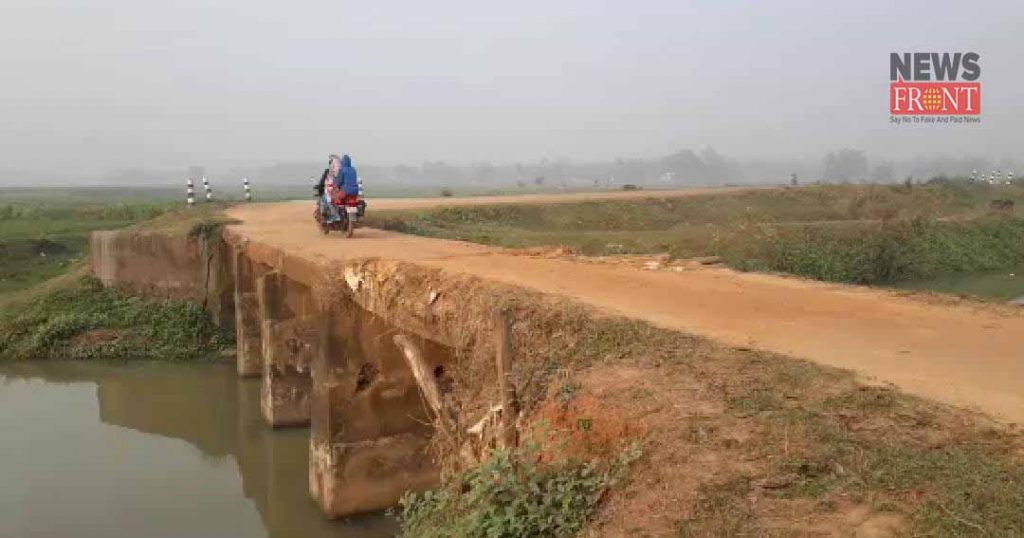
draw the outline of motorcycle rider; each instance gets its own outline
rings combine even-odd
[[[363,192],[362,183],[349,155],[345,154],[340,158],[340,172],[335,177],[335,184],[340,190],[345,199],[362,197]]]
[[[333,203],[334,193],[340,175],[341,167],[341,160],[336,154],[330,154],[328,166],[324,171],[317,189],[320,199],[322,211],[328,222],[332,222],[340,219],[337,209]]]

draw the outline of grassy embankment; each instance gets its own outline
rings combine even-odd
[[[1018,536],[1024,533],[1024,441],[1017,432],[977,415],[860,382],[851,373],[757,351],[728,349],[708,341],[629,320],[590,318],[566,308],[558,333],[577,335],[578,342],[553,350],[549,363],[559,371],[543,409],[532,416],[579,449],[574,457],[545,463],[532,445],[515,453],[499,452],[481,467],[450,476],[437,492],[404,500],[403,538],[434,536],[575,536],[582,527],[589,535],[764,536],[849,535],[882,536]],[[628,202],[453,208],[383,215],[386,227],[413,233],[513,247],[562,246],[590,255],[666,252],[678,257],[718,255],[736,268],[782,271],[835,281],[885,283],[940,274],[1020,267],[1024,225],[1017,217],[988,215],[988,202],[996,196],[1022,202],[1022,191],[933,184],[926,187],[830,187]],[[636,441],[643,456],[631,466],[626,484],[620,482]]]
[[[534,371],[546,364],[552,373],[541,401],[529,409],[529,431],[548,432],[548,443],[497,454],[482,466],[448,476],[441,488],[427,495],[407,497],[403,504],[401,537],[551,537],[592,536],[766,537],[849,536],[1009,537],[1024,535],[1024,443],[1020,432],[973,413],[909,396],[887,387],[865,385],[851,373],[764,352],[727,348],[711,341],[625,319],[592,316],[568,303],[538,317],[535,306],[524,307],[519,341],[538,348]],[[538,339],[545,329],[531,324],[557,325],[555,342]],[[544,457],[555,446],[559,458]],[[520,304],[539,304],[526,298]]]
[[[231,336],[215,327],[200,305],[182,301],[139,298],[108,289],[90,277],[82,276],[18,304],[0,315],[0,359],[130,359],[175,360],[208,359],[217,357],[220,351],[231,344]]]
[[[672,198],[656,197],[641,200],[540,205],[453,207],[424,211],[407,211],[374,216],[386,228],[417,234],[511,247],[565,246],[583,255],[645,254],[666,253],[678,258],[718,256],[737,269],[784,272],[823,280],[867,284],[892,284],[966,273],[1012,272],[1024,266],[1024,220],[1020,216],[1024,201],[1024,188],[975,186],[953,182],[920,186],[835,186],[764,190]],[[1014,200],[1017,212],[992,216],[987,205],[996,198]],[[1024,294],[1024,282],[1009,282],[1008,287],[1019,286]]]
[[[104,289],[86,275],[84,261],[88,253],[88,233],[94,230],[123,228],[145,222],[170,222],[203,232],[209,225],[210,214],[217,208],[203,207],[184,214],[180,211],[169,214],[174,205],[168,202],[135,201],[102,203],[88,197],[44,203],[30,197],[0,207],[0,359],[54,358],[59,359],[153,359],[170,360],[211,357],[230,343],[230,337],[215,328],[200,307],[180,301],[135,298],[112,290]]]
[[[27,201],[0,204],[0,293],[25,289],[63,273],[77,261],[85,258],[88,248],[88,233],[94,230],[122,228],[163,214],[171,207],[165,203],[141,202],[137,203],[85,204],[58,199],[49,204]]]

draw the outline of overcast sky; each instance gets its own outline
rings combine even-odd
[[[565,157],[576,161],[655,156],[707,144],[733,157],[816,158],[842,145],[862,148],[872,157],[899,158],[940,152],[1020,157],[1024,124],[1024,2],[789,2],[577,1],[460,2],[135,0],[2,0],[0,14],[0,168],[91,174],[119,168],[260,165],[283,161],[321,161],[329,152],[349,152],[360,162],[416,164],[424,160],[513,162]],[[980,54],[983,113],[981,125],[891,126],[888,120],[889,52],[976,52]]]

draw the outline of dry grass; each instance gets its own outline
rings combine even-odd
[[[885,536],[908,535],[945,536],[1017,536],[1024,531],[1024,470],[1020,457],[1024,443],[1018,433],[973,414],[910,397],[888,388],[862,385],[848,373],[782,357],[720,348],[704,343],[691,348],[653,349],[645,356],[631,356],[587,366],[569,377],[581,385],[575,392],[626,412],[627,423],[645,425],[644,457],[631,485],[613,496],[593,528],[594,536]]]

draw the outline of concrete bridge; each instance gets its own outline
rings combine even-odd
[[[312,223],[310,201],[238,206],[227,212],[242,223],[228,227],[220,239],[204,242],[162,232],[100,232],[93,236],[93,269],[104,283],[201,301],[220,323],[236,327],[238,375],[262,377],[261,413],[271,427],[310,425],[309,491],[330,517],[392,507],[405,491],[430,488],[439,475],[429,450],[436,412],[424,396],[424,384],[446,387],[462,365],[461,353],[492,355],[490,315],[510,288],[569,299],[601,313],[635,317],[666,328],[703,335],[733,346],[758,348],[853,370],[917,394],[1016,421],[1024,420],[1024,347],[1024,315],[922,300],[885,291],[703,267],[675,271],[645,270],[621,264],[584,263],[572,259],[525,255],[484,246],[361,229],[353,239],[321,235]],[[373,209],[420,207],[452,200],[375,202]],[[530,345],[514,349],[515,360],[530,365]],[[531,202],[576,200],[581,197],[527,199]],[[684,197],[694,192],[659,194]]]

